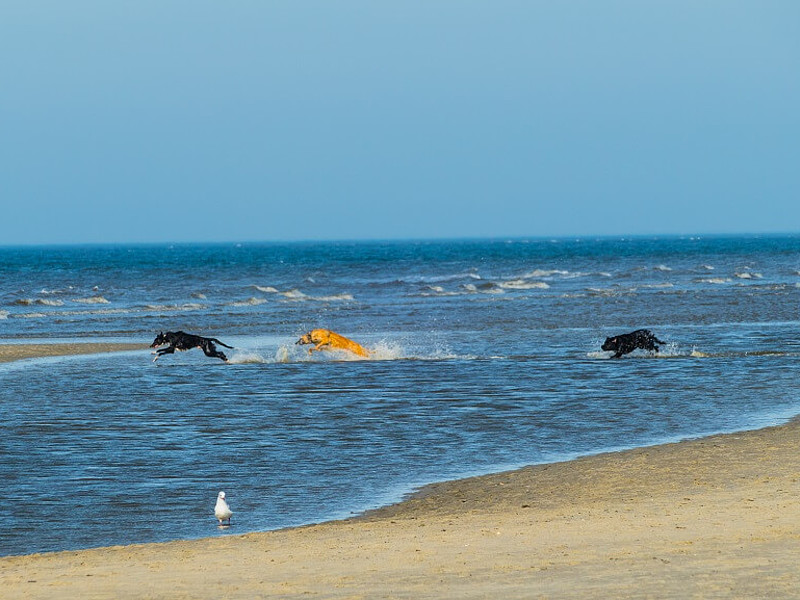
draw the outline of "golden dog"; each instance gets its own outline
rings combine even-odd
[[[310,354],[315,350],[320,351],[324,349],[337,349],[346,350],[363,357],[369,357],[369,353],[359,344],[341,335],[326,329],[314,329],[301,337],[296,343],[301,345],[310,344],[316,345],[308,350]]]

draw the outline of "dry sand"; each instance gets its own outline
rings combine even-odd
[[[287,530],[166,543],[0,558],[0,598],[515,598],[800,598],[800,451],[800,422],[782,426],[597,456],[499,474],[431,485],[407,501],[352,519]],[[6,527],[13,526],[13,513],[6,512]]]

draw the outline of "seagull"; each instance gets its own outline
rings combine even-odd
[[[225,499],[225,492],[220,490],[217,499],[214,512],[215,516],[218,520],[221,526],[225,520],[229,526],[230,524],[230,520],[233,513]]]

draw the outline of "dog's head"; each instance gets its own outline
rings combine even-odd
[[[303,345],[308,344],[312,344],[316,343],[313,337],[313,331],[307,333],[300,337],[296,344]]]
[[[602,350],[607,351],[615,351],[618,349],[619,341],[617,337],[613,337],[609,338],[606,338],[605,342],[601,345]]]
[[[168,343],[167,335],[162,332],[160,332],[156,337],[153,342],[150,346],[152,348],[163,345]]]

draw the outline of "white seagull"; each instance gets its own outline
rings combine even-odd
[[[225,520],[227,524],[230,525],[230,520],[233,513],[225,499],[225,492],[220,490],[216,503],[214,513],[219,522],[221,526]]]

